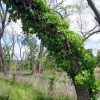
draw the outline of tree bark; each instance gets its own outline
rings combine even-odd
[[[89,97],[90,99],[89,89],[86,87],[84,87],[79,84],[74,86],[76,87],[75,88],[77,96],[77,100],[90,100]]]
[[[1,39],[0,41],[0,56],[2,61],[3,67],[4,76],[7,77],[8,75],[8,71],[6,66],[6,62],[4,57],[4,53],[2,48]]]
[[[76,84],[75,81],[75,76],[76,76],[78,72],[78,68],[81,66],[78,66],[76,62],[78,62],[74,60],[73,62],[72,60],[71,67],[73,74],[71,77],[73,82],[73,86],[74,85],[77,96],[77,100],[90,100],[90,95],[89,88],[85,86],[79,85],[81,84]]]

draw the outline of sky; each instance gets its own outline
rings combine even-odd
[[[93,51],[93,53],[96,57],[97,52],[100,48],[100,34],[94,34],[94,35],[89,38],[89,39],[84,42],[84,45],[86,49],[87,49],[91,48]],[[21,23],[19,19],[17,22],[17,23],[12,22],[10,25],[8,25],[6,29],[9,30],[9,33],[12,34],[12,30],[13,28],[14,32],[18,32],[16,33],[21,34],[22,31],[21,27]],[[79,29],[76,24],[75,22],[77,18],[75,15],[73,16],[71,16],[71,18],[70,29],[76,32],[77,33],[79,33]],[[90,12],[87,13],[90,15],[84,15],[87,17],[85,19],[90,22],[92,23],[88,23],[88,27],[86,28],[91,29],[91,26],[92,28],[94,23],[92,22],[94,18],[94,14],[91,10],[90,8]],[[64,2],[64,6],[68,5],[73,3],[73,0],[67,0]],[[19,48],[17,44],[16,43],[15,52],[18,57],[19,55]],[[100,6],[97,4],[100,4],[100,1],[99,0],[95,0],[97,1],[95,2],[97,7]],[[77,3],[77,0],[74,0],[74,3]],[[26,50],[23,48],[22,51],[23,52]],[[38,39],[38,44],[40,42]]]

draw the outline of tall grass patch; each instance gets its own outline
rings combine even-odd
[[[6,79],[4,79],[0,78],[0,100],[70,100],[68,96],[64,96],[60,94],[56,97],[52,96],[52,93],[44,93],[40,91],[40,90],[33,87],[33,86],[26,83],[13,82],[13,81]]]

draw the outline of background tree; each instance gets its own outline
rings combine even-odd
[[[24,46],[22,43],[21,43],[24,37],[24,35],[22,34],[18,34],[16,35],[17,37],[17,42],[19,49],[19,58],[18,56],[19,60],[18,59],[19,64],[20,74],[22,74],[23,68],[24,62],[23,64],[24,56],[25,56],[23,52],[22,51],[22,50]]]
[[[3,48],[4,52],[4,56],[6,60],[7,69],[10,70],[11,63],[11,59],[10,48],[9,46],[4,46]]]
[[[40,73],[42,72],[43,60],[42,62],[43,58],[44,48],[42,42],[40,42],[40,46],[38,56],[37,68],[37,72]]]
[[[87,51],[92,58],[93,56],[92,49],[87,49]]]
[[[2,46],[1,39],[3,36],[5,28],[6,27],[8,23],[6,21],[8,10],[7,6],[3,4],[2,0],[0,0],[0,18],[1,22],[0,35],[0,56],[2,61],[3,69],[2,67],[4,74],[4,76],[8,76],[8,72],[6,64],[6,60],[5,59],[3,50]],[[5,6],[5,7],[4,8],[4,6]]]
[[[44,62],[43,66],[43,70],[48,70],[48,69],[52,70],[57,68],[57,65],[54,57],[52,56],[51,55],[48,50],[48,54]]]
[[[87,49],[88,54],[92,57],[95,64],[94,63],[95,68],[97,65],[97,56],[94,56],[92,51],[94,50],[90,49]]]
[[[14,48],[15,44],[15,35],[14,37],[15,33],[13,29],[14,29],[12,26],[11,31],[10,33],[9,31],[6,27],[5,32],[2,38],[3,43],[2,44],[4,52],[5,58],[6,59],[6,57],[10,59],[8,61],[6,60],[6,63],[10,61],[10,62],[11,63],[7,64],[7,68],[9,65],[9,71],[11,71],[12,67],[11,68],[13,60],[14,56],[13,58],[14,52],[15,51],[11,48]],[[8,26],[9,28],[9,25]]]
[[[37,50],[38,49],[37,41],[36,38],[32,35],[31,34],[26,34],[26,36],[24,37],[24,39],[22,40],[22,44],[28,47],[29,50],[29,55],[28,56],[30,56],[28,57],[30,61],[30,66],[32,66],[32,74],[36,73],[35,57],[36,58]],[[30,58],[29,57],[30,57]]]
[[[98,50],[97,55],[97,66],[100,67],[100,50]]]

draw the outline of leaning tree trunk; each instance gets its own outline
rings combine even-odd
[[[2,61],[3,67],[4,76],[7,77],[8,75],[8,71],[6,65],[6,61],[4,55],[4,53],[2,48],[1,39],[0,41],[0,56]]]
[[[40,2],[36,0],[20,0],[16,1],[6,0],[8,1],[4,0],[6,4],[7,2],[9,7],[13,5],[13,8],[9,10],[13,10],[11,14],[11,19],[13,16],[13,15],[17,18],[21,18],[23,25],[23,30],[27,32],[27,31],[30,32],[32,28],[35,32],[35,33],[39,33],[36,35],[42,40],[43,44],[47,44],[45,46],[47,47],[56,58],[56,60],[59,64],[59,68],[60,67],[63,69],[68,71],[67,68],[69,63],[70,61],[71,73],[70,73],[74,84],[77,96],[77,100],[89,100],[90,98],[90,87],[84,86],[80,84],[75,84],[75,76],[79,73],[79,69],[84,70],[84,69],[90,71],[93,69],[93,65],[89,65],[88,60],[84,58],[85,56],[84,52],[85,53],[86,53],[82,44],[81,38],[73,32],[68,29],[68,23],[67,23],[63,20],[62,20],[46,6],[44,5],[42,0],[40,0]],[[81,61],[82,65],[84,65],[82,68],[82,66],[78,64],[78,60],[79,62],[81,58],[82,59]],[[87,62],[85,65],[85,60]],[[81,47],[78,49],[76,48]],[[92,61],[91,59],[90,63]],[[14,12],[16,11],[17,13]],[[93,74],[92,71],[91,73]],[[28,29],[29,27],[29,31]],[[76,39],[75,37],[76,35]],[[82,61],[83,59],[84,61]],[[67,62],[68,60],[69,62]],[[14,19],[15,21],[15,18]],[[74,41],[71,41],[72,40]]]
[[[89,88],[81,85],[79,84],[75,84],[75,76],[77,75],[79,66],[77,65],[76,61],[72,61],[71,66],[71,67],[73,74],[71,77],[72,77],[73,85],[74,85],[77,96],[77,100],[90,100],[90,95]]]

